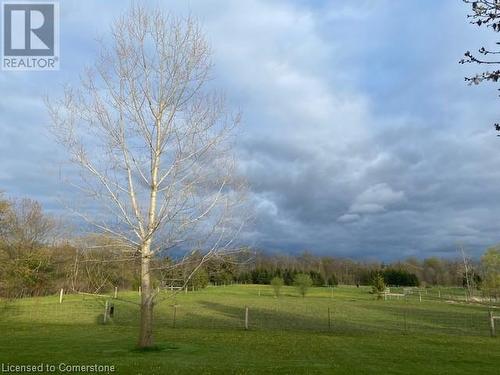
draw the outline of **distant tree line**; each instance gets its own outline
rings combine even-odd
[[[295,256],[291,255],[271,254],[262,251],[255,255],[254,261],[239,268],[239,272],[234,279],[242,282],[267,283],[276,274],[281,272],[285,278],[284,273],[311,272],[319,276],[314,279],[324,285],[334,285],[338,284],[351,285],[372,285],[373,278],[376,273],[381,273],[386,285],[415,286],[431,286],[435,285],[448,286],[464,286],[464,264],[458,257],[458,252],[456,259],[445,259],[432,257],[421,260],[414,258],[389,263],[370,261],[358,261],[350,259],[327,256],[316,256],[309,252],[304,252]],[[473,262],[474,277],[476,281],[480,282],[484,269],[484,262]],[[288,284],[292,278],[288,277]]]
[[[296,277],[299,273],[304,273],[304,271],[300,271],[296,269],[288,269],[276,268],[272,269],[260,268],[256,268],[250,271],[244,271],[234,276],[234,280],[241,283],[256,284],[270,284],[272,279],[276,277],[282,278],[285,285],[289,286],[293,285]],[[321,273],[313,270],[310,270],[306,272],[311,278],[313,286],[337,285],[336,279],[334,277],[327,280],[326,281]]]
[[[325,274],[320,271],[309,269],[305,266],[292,269],[275,267],[271,265],[269,269],[262,265],[257,268],[247,271],[243,271],[234,276],[234,280],[241,283],[258,284],[270,284],[273,278],[278,277],[282,278],[285,285],[290,286],[294,284],[295,275],[304,273],[309,275],[314,286],[335,286],[339,283],[335,273]],[[407,270],[390,268],[382,270],[375,268],[373,269],[366,269],[359,273],[359,277],[354,284],[370,285],[375,275],[380,273],[387,285],[402,286],[419,286],[420,282],[416,274],[408,272]]]
[[[68,291],[95,293],[109,292],[117,287],[123,290],[137,290],[140,284],[140,265],[132,253],[126,262],[128,249],[116,240],[100,234],[70,237],[52,217],[44,213],[39,203],[29,199],[8,199],[0,195],[0,297],[36,296],[56,293],[61,287]],[[411,258],[393,263],[365,262],[327,256],[316,256],[308,252],[297,255],[283,255],[260,252],[249,254],[228,255],[210,259],[199,266],[204,254],[194,251],[182,261],[182,267],[168,267],[173,261],[169,257],[157,258],[152,277],[153,286],[196,289],[203,288],[210,284],[216,285],[236,283],[270,284],[275,277],[281,279],[284,285],[295,285],[296,275],[307,275],[314,286],[334,286],[338,284],[361,285],[373,285],[374,275],[380,275],[386,286],[465,286],[464,266],[461,260],[452,260],[433,257],[422,260]],[[488,295],[500,296],[500,247],[496,246],[488,249],[480,260],[471,264],[474,285]],[[198,271],[189,278],[195,266]]]
[[[36,201],[28,199],[8,199],[0,195],[0,297],[14,298],[45,295],[55,293],[61,288],[69,292],[104,293],[117,287],[123,290],[138,289],[140,282],[140,266],[134,254],[127,255],[128,248],[116,240],[101,234],[93,234],[65,239],[69,235],[56,220],[43,212],[41,205]],[[171,260],[166,257],[155,261],[158,271],[154,271],[153,282],[155,287],[166,283],[170,286],[185,285],[191,288],[205,287],[209,282],[207,270],[202,269],[188,280],[186,276],[190,274],[195,260],[200,257],[196,252],[185,259],[184,266],[175,270],[175,274],[161,271],[159,266],[168,266]],[[223,279],[229,280],[226,274]]]

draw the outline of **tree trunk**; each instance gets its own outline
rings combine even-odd
[[[153,255],[151,249],[152,236],[155,231],[156,210],[158,187],[158,172],[160,160],[159,154],[160,144],[160,133],[161,119],[156,119],[156,147],[152,153],[151,168],[150,203],[148,217],[147,236],[145,241],[142,245],[141,254],[141,283],[142,287],[141,304],[140,324],[139,341],[138,346],[142,348],[153,347],[153,318],[154,296],[151,285],[150,262]]]
[[[138,347],[143,348],[153,347],[153,317],[154,297],[152,291],[150,280],[150,256],[149,251],[143,252],[141,263],[141,299],[140,322],[140,327],[138,343]]]

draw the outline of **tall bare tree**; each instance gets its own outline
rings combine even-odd
[[[100,54],[93,68],[87,70],[79,88],[67,87],[61,99],[47,101],[55,136],[68,150],[72,160],[80,169],[78,188],[98,202],[99,206],[77,211],[78,215],[108,235],[114,236],[127,244],[126,255],[140,257],[141,271],[140,333],[138,343],[141,348],[153,346],[153,308],[158,299],[151,285],[154,258],[172,249],[183,250],[187,258],[192,249],[204,250],[198,266],[193,268],[193,273],[208,259],[222,251],[234,248],[234,237],[242,223],[233,213],[241,200],[243,183],[235,176],[235,164],[231,154],[233,131],[239,122],[239,115],[227,114],[223,96],[210,88],[211,52],[198,23],[192,17],[178,18],[158,10],[134,6],[112,25],[111,41],[102,41]]]
[[[471,259],[467,255],[463,245],[459,245],[459,249],[461,256],[463,264],[464,280],[467,291],[468,297],[471,298],[474,296],[474,287],[475,289],[474,280],[474,272],[473,268],[471,264]]]

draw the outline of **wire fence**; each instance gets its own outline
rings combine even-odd
[[[471,298],[462,293],[442,290],[425,291],[421,289],[392,289],[379,300],[365,289],[354,294],[332,291],[327,288],[319,288],[304,298],[288,292],[276,299],[269,288],[262,292],[262,287],[250,286],[242,291],[242,287],[212,288],[194,292],[175,294],[167,290],[161,292],[164,301],[155,307],[155,329],[244,330],[332,332],[338,334],[380,334],[387,333],[492,336],[492,320],[490,314],[500,317],[500,310],[496,304],[472,303]],[[61,303],[58,296],[2,301],[0,305],[0,321],[4,324],[28,323],[32,326],[58,324],[113,325],[119,327],[137,326],[139,322],[139,297],[136,292],[119,293],[118,299],[111,296],[65,295]],[[500,320],[495,321],[500,326]]]

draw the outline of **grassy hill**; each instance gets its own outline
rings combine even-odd
[[[448,294],[460,295],[461,290],[439,290],[442,299],[436,298],[437,290],[422,294],[422,303],[417,293],[405,299],[377,300],[369,292],[369,288],[339,287],[332,292],[330,288],[313,288],[306,298],[299,297],[294,288],[285,287],[281,298],[274,298],[270,286],[247,285],[243,286],[210,287],[200,291],[172,295],[167,291],[161,291],[162,302],[155,308],[156,340],[161,350],[152,352],[134,351],[138,324],[138,294],[134,292],[119,293],[119,299],[107,298],[114,306],[115,314],[106,324],[102,324],[105,298],[68,294],[60,305],[58,296],[0,302],[0,363],[19,364],[60,363],[114,365],[118,374],[300,374],[472,374],[498,374],[500,367],[500,338],[489,338],[488,307],[449,301]],[[244,330],[245,306],[249,307],[249,331]],[[174,304],[176,320],[173,328]]]

